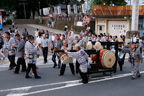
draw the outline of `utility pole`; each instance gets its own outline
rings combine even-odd
[[[133,0],[132,13],[132,26],[131,30],[134,31],[138,31],[138,27],[139,17],[139,0]]]

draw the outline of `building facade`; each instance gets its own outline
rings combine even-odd
[[[131,28],[132,24],[132,6],[101,6],[97,5],[94,7],[93,14],[95,17],[95,32],[96,34],[105,33],[109,33],[114,36],[117,35],[118,37],[120,32],[123,33],[125,29],[125,31],[131,31],[132,27]],[[140,18],[139,16],[138,30],[142,36],[143,29],[144,31],[143,25],[144,27],[144,21],[143,23],[144,19],[143,20],[144,16],[144,10],[143,12],[144,6],[140,6],[140,13],[139,11]]]

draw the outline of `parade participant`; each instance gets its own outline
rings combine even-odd
[[[66,68],[66,64],[62,64],[59,76],[65,75],[64,74]],[[68,45],[66,40],[64,40],[63,43],[63,45],[61,49],[62,50],[66,49],[67,50],[71,50],[71,48],[68,48]],[[69,66],[73,75],[75,75],[74,68],[73,59],[69,64]]]
[[[78,43],[84,50],[85,48],[85,41],[83,37],[81,36],[83,35],[80,35],[80,39]]]
[[[4,45],[4,40],[2,34],[2,29],[0,29],[0,54],[3,58],[4,61],[5,57],[6,56],[2,53],[3,43]],[[1,61],[1,57],[0,59]]]
[[[14,30],[11,30],[10,33],[10,37],[15,39],[15,34]]]
[[[66,40],[64,33],[62,36],[62,41]]]
[[[45,35],[46,35],[46,39],[49,39],[49,32],[50,31],[46,30]]]
[[[137,41],[135,34],[133,34],[133,36],[131,40],[132,43],[136,43],[136,39]]]
[[[94,36],[94,34],[92,34],[91,39],[92,42],[95,42],[96,40]]]
[[[9,69],[7,70],[11,70],[16,66],[15,61],[15,48],[11,45],[15,45],[15,40],[12,38],[10,38],[10,33],[9,32],[5,32],[5,38],[6,38],[4,42],[3,51],[4,54],[7,49],[8,51],[8,57],[10,64]]]
[[[123,36],[121,35],[119,39],[119,42],[123,42]]]
[[[45,32],[43,28],[41,32],[42,35],[46,33]]]
[[[26,40],[26,37],[30,34],[28,33],[26,28],[24,28],[24,32],[22,34],[23,39]]]
[[[36,39],[37,39],[39,31],[39,29],[37,27],[35,32],[34,30],[35,38]]]
[[[38,31],[38,36],[35,42],[39,44],[40,46],[41,42],[42,36],[41,38],[42,34],[39,32]]]
[[[138,48],[137,49],[135,44],[132,44],[132,48],[131,57],[131,63],[133,67],[132,66],[133,70],[132,68],[133,72],[133,74],[131,79],[133,80],[137,78],[138,76],[138,78],[141,77],[139,70],[139,67],[140,63],[143,63],[143,59],[140,49],[140,47]]]
[[[105,38],[101,32],[100,36],[101,36],[100,42],[105,42]]]
[[[103,46],[104,49],[106,49],[110,50],[110,45],[107,45]],[[109,37],[107,35],[105,38],[105,42],[110,42],[109,39]]]
[[[53,31],[52,34],[49,39],[51,50],[51,52],[53,52],[55,39],[55,33]]]
[[[33,78],[29,76],[29,72],[31,71],[31,68],[34,74],[36,79],[40,79],[41,77],[37,75],[36,66],[36,58],[40,57],[39,56],[37,53],[38,47],[39,46],[38,43],[35,47],[34,42],[34,38],[35,37],[31,36],[29,41],[27,41],[26,45],[25,43],[25,48],[26,60],[28,65],[25,78],[27,79],[31,78]]]
[[[83,30],[81,30],[80,35],[82,35],[84,33]]]
[[[62,39],[61,41],[58,35],[55,36],[56,40],[54,42],[54,51],[56,50],[60,50],[62,46]],[[54,63],[53,69],[54,68],[57,66],[56,60],[56,56],[57,56],[59,60],[58,61],[58,68],[60,68],[61,64],[61,60],[59,56],[54,52],[53,52],[52,60]]]
[[[42,51],[43,51],[44,63],[47,63],[48,50],[49,42],[49,40],[47,39],[45,34],[43,34],[43,37],[41,41]]]
[[[67,29],[64,33],[66,40],[68,37],[68,31]]]
[[[111,34],[109,37],[109,41],[112,42],[114,41],[112,38]]]
[[[123,36],[123,40],[125,43],[126,34],[126,30],[124,30]]]
[[[19,29],[20,28],[16,27],[15,32],[15,34],[20,34]]]
[[[9,28],[8,32],[10,33],[11,32],[11,28]]]
[[[20,65],[22,64],[22,71],[20,72],[26,72],[26,65],[24,57],[24,53],[25,41],[22,39],[21,38],[19,34],[14,35],[16,36],[16,38],[19,42],[17,46],[16,45],[13,47],[17,47],[18,56],[17,65],[15,71],[12,73],[17,74],[18,74],[20,69]]]
[[[74,42],[74,38],[71,33],[70,31],[67,39],[68,45],[68,47],[72,49]]]
[[[75,46],[75,50],[78,52],[69,52],[66,50],[65,49],[65,53],[67,53],[69,57],[76,58],[76,59],[80,65],[79,70],[80,75],[82,79],[82,81],[81,82],[85,84],[88,83],[88,78],[87,74],[88,68],[88,56],[86,52],[82,49],[81,48],[79,44],[76,44]]]

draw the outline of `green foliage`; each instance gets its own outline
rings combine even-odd
[[[11,25],[12,24],[12,20],[7,20],[6,23],[6,24],[10,25],[9,24]]]
[[[8,10],[15,10],[17,8],[18,4],[18,1],[20,0],[0,0],[0,8],[2,8]]]
[[[64,1],[65,0],[46,0],[46,3],[49,5],[55,5]]]
[[[93,4],[96,5],[103,5],[104,2],[106,5],[110,5],[112,3],[116,5],[124,5],[128,4],[124,1],[126,0],[94,0]]]

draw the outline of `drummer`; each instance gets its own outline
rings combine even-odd
[[[68,44],[66,40],[64,40],[63,43],[63,45],[61,49],[62,50],[66,49],[67,50],[71,50],[71,47],[68,47]],[[66,68],[66,64],[62,64],[59,76],[65,75],[64,74]],[[75,75],[74,67],[73,60],[69,63],[69,65],[73,76],[74,75]]]
[[[65,53],[68,53],[68,56],[73,58],[77,58],[76,59],[80,65],[79,70],[80,75],[82,79],[81,83],[85,83],[84,84],[88,83],[88,78],[87,74],[88,68],[88,56],[86,52],[81,48],[79,44],[76,44],[75,46],[75,50],[78,52],[69,52],[66,50],[65,49]]]

